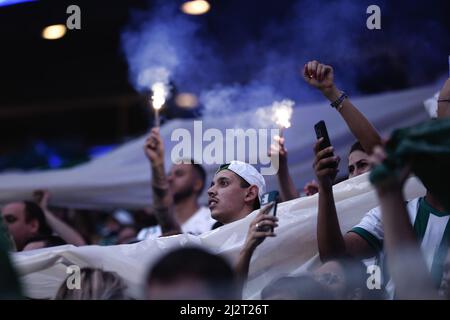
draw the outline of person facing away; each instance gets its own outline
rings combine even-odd
[[[94,268],[82,268],[80,271],[80,288],[69,288],[68,283],[73,276],[74,275],[69,275],[66,280],[63,281],[55,297],[55,300],[127,300],[128,298],[125,292],[127,287],[125,284],[123,279],[115,272],[109,272]]]
[[[202,248],[192,247],[186,247],[173,250],[164,255],[149,269],[146,280],[146,295],[149,300],[208,300],[239,299],[240,295],[236,274],[230,264],[220,256],[213,254]]]

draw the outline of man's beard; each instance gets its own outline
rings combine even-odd
[[[174,194],[174,203],[176,204],[189,197],[194,193],[194,191],[192,185],[181,190]]]

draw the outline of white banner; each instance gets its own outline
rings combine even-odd
[[[129,295],[137,299],[143,298],[143,288],[145,276],[149,266],[162,254],[173,248],[194,245],[203,246],[227,258],[234,264],[247,234],[249,224],[255,215],[256,211],[245,218],[199,236],[180,235],[143,241],[136,244],[104,247],[98,246],[76,247],[69,245],[12,254],[13,259],[20,274],[27,296],[40,299],[50,299],[54,297],[59,287],[67,276],[67,266],[93,267],[116,272],[126,280]],[[256,250],[251,261],[248,282],[244,292],[244,299],[258,299],[261,291],[271,280],[287,274],[297,274],[319,263],[317,256],[316,224],[317,216],[317,195],[280,203],[278,207],[279,226],[276,230],[277,237],[266,239]],[[377,198],[367,179],[369,175],[365,174],[336,185],[333,189],[342,232],[346,232],[359,221],[366,212],[377,206]],[[404,190],[408,200],[425,194],[425,190],[417,178],[410,178]]]

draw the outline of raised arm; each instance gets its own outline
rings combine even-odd
[[[363,147],[368,154],[372,153],[374,147],[381,144],[381,137],[368,119],[353,105],[351,101],[347,97],[337,109],[340,114],[353,134]],[[303,70],[303,77],[306,82],[317,89],[331,102],[337,101],[343,92],[337,88],[334,82],[334,71],[331,66],[322,64],[314,60],[304,65]]]
[[[164,146],[159,132],[159,128],[153,128],[149,136],[146,141],[144,148],[145,153],[150,163],[152,175],[152,187],[153,199],[154,213],[159,225],[160,225],[163,235],[182,233],[181,228],[174,215],[173,201],[173,197],[169,190],[169,187],[165,172],[164,163]]]
[[[338,172],[339,157],[330,155],[333,151],[333,146],[320,150],[321,137],[316,143],[314,147],[315,158],[313,166],[317,179],[319,187],[318,203],[317,234],[318,246],[320,259],[324,262],[347,255],[353,256],[357,258],[364,258],[374,256],[375,252],[365,240],[353,233],[349,233],[344,236],[342,234],[337,215],[332,188],[333,182]]]
[[[44,212],[46,220],[51,229],[61,237],[66,243],[75,245],[76,246],[81,246],[86,245],[86,242],[80,234],[80,233],[57,217],[50,211],[48,207],[48,203],[50,196],[49,191],[45,190],[39,190],[34,192],[33,197],[34,195],[35,200]]]
[[[277,174],[278,181],[280,192],[281,200],[282,202],[291,200],[300,197],[299,193],[297,190],[289,173],[288,163],[287,156],[287,151],[284,145],[285,141],[284,137],[275,136],[275,144],[271,144],[271,149],[269,153],[269,156],[278,152],[279,156],[279,168]]]
[[[378,182],[375,186],[380,203],[385,239],[384,244],[387,255],[387,261],[391,275],[396,287],[396,294],[399,299],[438,299],[439,297],[436,289],[434,288],[431,276],[428,270],[412,227],[405,204],[405,200],[403,194],[403,186],[410,171],[406,166],[398,176],[391,175],[382,181]],[[379,164],[385,159],[386,155],[381,147],[376,147],[371,158],[374,165]]]
[[[324,262],[344,255],[346,250],[344,241],[339,224],[334,199],[332,187],[334,179],[338,172],[339,157],[335,156],[329,156],[333,151],[333,146],[320,150],[320,144],[323,138],[316,141],[314,148],[315,158],[313,166],[317,179],[319,187],[318,203],[317,234],[319,253],[321,260]]]

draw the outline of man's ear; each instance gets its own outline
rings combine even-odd
[[[194,192],[198,194],[201,189],[202,189],[203,185],[203,181],[200,179],[195,179],[194,181],[193,188]]]
[[[254,185],[251,185],[251,186],[247,188],[246,194],[244,200],[245,202],[251,206],[253,206],[254,201],[258,196],[258,187]]]

